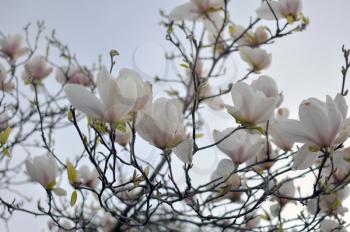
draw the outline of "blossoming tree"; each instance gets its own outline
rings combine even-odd
[[[343,216],[348,209],[342,202],[349,195],[350,151],[345,144],[350,135],[350,120],[347,116],[348,107],[344,97],[348,93],[345,83],[350,63],[350,50],[342,49],[345,63],[341,71],[342,76],[341,89],[336,96],[327,96],[323,99],[309,98],[300,103],[298,119],[290,119],[288,109],[283,107],[283,95],[272,77],[264,75],[264,70],[271,65],[272,55],[263,49],[281,38],[302,32],[310,21],[302,13],[301,0],[263,0],[248,25],[237,25],[228,10],[229,0],[191,0],[166,13],[161,10],[162,26],[166,32],[166,39],[176,50],[165,58],[181,69],[176,79],[155,76],[153,83],[144,80],[136,70],[118,67],[116,60],[121,58],[117,50],[110,50],[110,63],[100,63],[90,68],[84,67],[54,33],[47,38],[47,54],[38,54],[39,39],[44,31],[44,24],[39,21],[34,41],[29,36],[30,26],[25,27],[25,34],[1,35],[0,42],[0,135],[1,139],[0,174],[0,192],[11,193],[11,198],[0,195],[0,219],[7,223],[16,211],[47,218],[49,231],[324,231],[347,231],[347,222]],[[193,180],[193,173],[203,152],[217,147],[225,156],[208,174],[210,179]],[[227,68],[235,53],[249,66],[246,74],[219,89],[213,88],[212,82],[229,75]],[[216,129],[207,135],[203,127],[209,119],[203,116],[203,111],[208,108],[231,115],[231,126],[224,130]],[[71,152],[65,160],[55,144],[56,131],[65,131],[65,139],[74,141],[80,152]],[[28,193],[16,191],[17,186],[31,182],[45,193],[44,201],[27,197]],[[155,97],[152,88],[160,83],[168,85],[167,97]],[[144,156],[144,146],[155,148],[156,161],[148,161]],[[67,64],[57,66],[49,50],[55,50]],[[53,76],[58,80],[53,88],[45,82]],[[302,190],[300,183],[307,181],[311,187],[311,191]],[[265,26],[266,19],[275,22],[274,28]],[[224,100],[223,95],[232,95],[232,104]],[[202,136],[212,138],[211,144],[201,141]],[[26,178],[17,180],[20,173],[25,173]],[[180,183],[178,176],[184,177]]]

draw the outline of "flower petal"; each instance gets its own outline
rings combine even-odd
[[[318,155],[318,153],[316,152],[310,152],[309,149],[309,145],[303,145],[294,156],[293,164],[293,168],[297,170],[303,170],[308,168],[314,164],[317,159]]]
[[[103,106],[100,100],[96,98],[93,94],[83,87],[79,85],[73,84],[67,84],[64,89],[65,92],[68,99],[73,106],[79,110],[95,118],[102,119],[103,117],[104,111]]]
[[[186,138],[179,144],[175,147],[174,151],[178,158],[185,163],[189,164],[192,163],[192,156],[193,140],[190,138]]]

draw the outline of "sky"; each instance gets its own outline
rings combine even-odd
[[[51,30],[55,29],[58,38],[65,42],[77,56],[82,64],[89,65],[97,61],[98,55],[102,55],[104,61],[108,66],[110,49],[117,49],[121,55],[117,61],[117,67],[131,67],[139,70],[145,79],[150,79],[153,75],[166,76],[170,75],[163,59],[165,51],[174,50],[165,39],[165,30],[158,25],[160,20],[159,9],[169,12],[174,7],[186,1],[182,0],[129,0],[125,1],[117,0],[94,1],[90,0],[62,0],[58,1],[50,0],[0,0],[0,31],[6,34],[17,33],[29,22],[34,25],[37,20],[44,20],[46,25],[46,33],[50,34]],[[350,49],[350,28],[348,22],[349,17],[350,1],[346,0],[303,0],[303,13],[310,18],[310,24],[306,31],[276,41],[276,43],[265,48],[272,53],[272,66],[263,73],[273,77],[277,82],[279,89],[283,91],[285,96],[283,105],[289,108],[292,116],[296,118],[299,104],[302,100],[311,97],[319,98],[324,101],[326,94],[333,96],[340,91],[341,83],[341,77],[340,68],[343,63],[341,47],[345,43]],[[249,22],[250,16],[255,17],[255,10],[260,4],[260,0],[231,0],[229,7],[232,19],[236,23],[245,25]],[[23,227],[24,221],[27,228],[31,227],[39,230],[45,227],[43,221],[35,220],[21,215],[10,223],[11,231],[17,231]],[[244,73],[247,67],[240,60],[235,62],[238,73]],[[204,160],[200,165],[205,166],[213,161]],[[207,129],[209,133],[214,127],[209,123]],[[219,127],[223,128],[228,124],[220,123]],[[272,25],[267,22],[263,22],[267,25]],[[216,159],[212,155],[210,159]]]

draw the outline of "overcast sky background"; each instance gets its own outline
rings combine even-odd
[[[167,74],[163,57],[165,49],[173,50],[169,43],[164,40],[165,32],[158,24],[160,20],[159,8],[168,12],[174,7],[186,1],[180,0],[158,0],[146,1],[142,0],[112,1],[62,0],[58,1],[48,0],[0,0],[0,31],[6,34],[17,33],[29,22],[34,23],[38,20],[46,21],[47,34],[54,28],[58,37],[67,44],[77,55],[80,62],[85,65],[89,65],[97,60],[98,55],[102,54],[106,65],[109,65],[108,54],[111,48],[117,49],[121,55],[118,59],[118,67],[127,67],[136,68],[150,76]],[[262,73],[272,76],[277,82],[279,89],[284,92],[285,100],[283,106],[287,106],[291,111],[292,116],[296,116],[299,103],[304,99],[310,97],[316,97],[324,100],[327,93],[333,96],[340,90],[341,84],[340,67],[343,63],[341,48],[342,43],[350,46],[350,33],[349,18],[350,0],[303,0],[303,13],[310,18],[311,23],[306,31],[276,41],[275,45],[264,47],[273,54],[272,66]],[[260,4],[260,0],[231,0],[229,7],[232,20],[238,24],[247,25],[250,16],[255,17],[255,10]],[[19,231],[24,228],[31,228],[30,231],[38,231],[46,226],[42,220],[34,220],[30,217],[21,215],[10,222],[11,231]],[[236,61],[237,73],[242,75],[247,67],[241,62]],[[38,186],[33,186],[33,192],[42,191]],[[208,125],[208,132],[213,129],[212,125]],[[224,128],[226,123],[222,123],[220,127]]]

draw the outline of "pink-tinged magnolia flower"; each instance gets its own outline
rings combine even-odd
[[[52,71],[52,67],[50,67],[43,56],[36,56],[32,58],[24,65],[24,69],[22,75],[22,79],[26,81],[29,81],[35,83],[39,83],[49,75]]]
[[[152,94],[150,84],[143,82],[136,72],[128,69],[124,69],[120,70],[119,75],[117,79],[113,79],[105,67],[104,66],[98,75],[97,84],[97,89],[101,100],[99,99],[92,93],[82,86],[77,84],[66,84],[64,90],[68,99],[74,107],[91,116],[102,121],[113,123],[122,121],[128,118],[129,114],[137,111],[143,108]]]
[[[238,165],[243,163],[262,152],[262,151],[266,145],[266,141],[260,136],[256,134],[249,133],[244,130],[240,130],[236,131],[231,135],[234,128],[228,128],[221,132],[216,130],[213,131],[213,137],[215,142],[220,142],[217,146],[221,151],[231,158],[234,164]],[[231,134],[230,136],[226,138],[229,134]],[[222,142],[221,140],[224,138],[225,138]]]
[[[4,113],[0,113],[0,132],[6,130],[8,128],[9,124],[8,119],[9,121],[8,116],[6,113],[7,112],[2,112]]]
[[[236,191],[236,192],[231,190],[238,190],[241,184],[241,179],[239,175],[233,173],[235,169],[235,165],[234,164],[231,160],[227,159],[222,159],[219,163],[215,171],[212,173],[211,177],[211,181],[216,181],[212,184],[215,186],[215,189],[220,192],[217,194],[223,195],[223,198],[227,198],[233,201],[237,201],[240,199],[241,193],[241,192]]]
[[[350,131],[349,122],[346,118],[348,109],[347,105],[343,96],[339,94],[333,99],[328,95],[326,99],[326,103],[314,98],[310,98],[301,102],[299,109],[299,121],[290,119],[284,120],[280,123],[280,127],[281,133],[283,133],[285,137],[296,142],[303,143],[312,150],[324,148],[331,148],[335,145],[343,143],[349,136]],[[305,148],[303,152],[306,152]]]
[[[158,148],[163,150],[175,148],[176,146],[175,153],[184,163],[191,163],[192,159],[192,140],[186,138],[186,129],[182,112],[182,105],[180,101],[163,98],[158,98],[152,103],[150,103],[138,117],[136,127],[136,129],[140,136],[151,144]]]
[[[8,81],[9,82],[6,82],[6,78],[7,74],[6,68],[0,63],[0,91],[8,92],[14,89],[15,88],[14,84]]]
[[[14,35],[9,35],[5,37],[0,39],[0,51],[4,54],[9,57],[10,60],[14,60],[23,55],[28,51],[28,49],[23,47],[23,39],[21,35],[17,34],[12,34]]]
[[[45,155],[37,156],[32,160],[27,160],[25,163],[26,169],[29,176],[35,181],[39,183],[47,190],[51,190],[57,195],[61,196],[66,194],[65,190],[62,189],[54,186],[56,186],[56,178],[58,170],[57,164],[55,160],[52,156],[43,154]]]
[[[324,219],[320,224],[320,231],[323,232],[347,232],[347,230],[341,225],[340,225],[338,221],[336,221],[329,219]]]
[[[322,170],[322,176],[327,177],[325,178],[331,177],[327,180],[329,184],[341,184],[345,181],[349,180],[349,178],[348,174],[350,171],[350,147],[339,149],[332,153],[330,158],[326,160],[326,162]],[[317,164],[321,163],[320,158],[315,157],[316,161],[316,165]]]
[[[78,177],[80,184],[91,188],[95,188],[99,180],[98,178],[99,176],[98,172],[94,169],[90,171],[89,167],[85,165],[81,166],[77,173],[78,173]]]
[[[131,140],[132,136],[132,133],[130,128],[127,124],[125,127],[126,128],[120,128],[122,129],[117,128],[115,132],[115,141],[120,145],[125,147]]]
[[[338,214],[343,215],[349,210],[341,204],[344,200],[349,194],[349,187],[346,187],[336,192],[324,195],[320,195],[319,200],[316,198],[311,199],[307,204],[307,208],[309,212],[309,213],[314,214],[317,212],[318,206],[319,205],[320,210],[323,214],[330,215],[336,215]]]
[[[220,11],[224,8],[225,2],[224,0],[190,0],[190,2],[181,5],[177,7],[170,12],[169,17],[173,20],[177,21],[186,20],[202,20],[206,28],[211,32],[215,34],[220,30],[224,22],[224,18],[220,15]]]
[[[258,72],[269,67],[271,63],[272,55],[268,53],[263,49],[259,48],[244,47],[240,47],[239,50],[240,56],[243,60],[249,64],[250,68],[250,70],[255,72],[256,73],[260,73]]]
[[[289,23],[291,23],[300,19],[301,15],[302,5],[301,0],[281,0],[277,1],[271,1],[269,2],[270,6],[264,1],[260,7],[256,10],[258,17],[269,20],[275,20],[275,16],[276,15],[277,19],[287,18],[285,19],[287,19]],[[271,7],[275,14],[275,15],[272,12],[270,8]]]
[[[225,105],[229,113],[238,121],[244,124],[251,125],[256,125],[262,123],[266,123],[272,116],[277,103],[276,102],[276,98],[272,97],[267,97],[262,91],[258,90],[247,84],[243,82],[239,82],[234,84],[231,91],[234,107]]]
[[[260,215],[256,215],[256,213],[254,212],[250,213],[249,212],[246,216],[245,214],[245,228],[247,229],[251,229],[256,227],[260,222],[260,217],[261,219]]]
[[[246,31],[246,28],[243,27],[239,25],[235,25],[231,27],[230,28],[230,34],[233,39],[238,39],[237,42],[238,45],[253,46],[257,46],[263,43],[268,40],[269,36],[265,27],[261,26],[257,27],[255,31],[251,30]]]
[[[68,83],[73,84],[78,84],[84,86],[89,86],[93,84],[94,82],[94,78],[92,74],[87,70],[81,67],[77,66],[64,66],[62,67],[56,71],[56,79],[59,83],[64,84]]]

